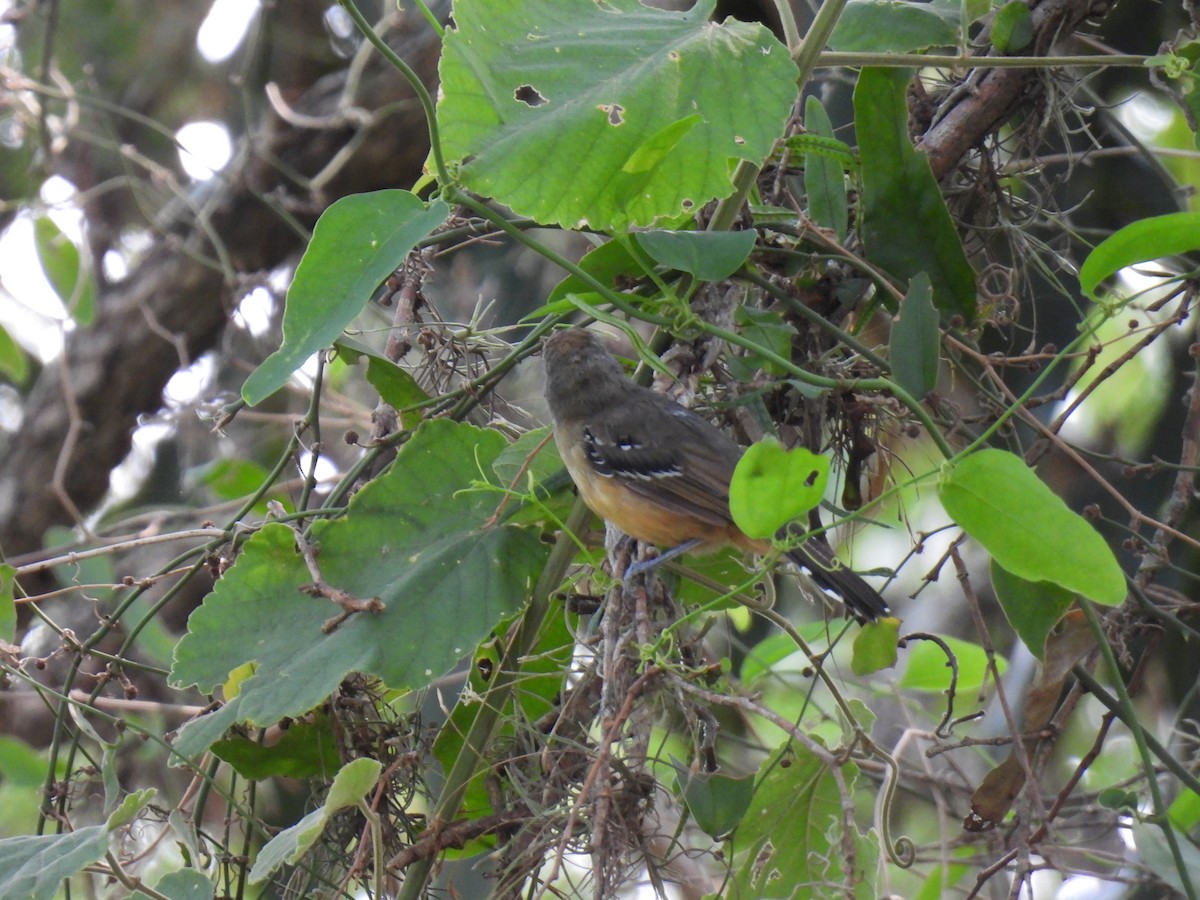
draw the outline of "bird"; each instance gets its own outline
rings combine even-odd
[[[734,524],[729,507],[729,483],[744,449],[714,424],[666,396],[631,380],[616,357],[586,328],[574,327],[555,332],[543,341],[542,354],[546,376],[545,395],[553,421],[556,445],[582,499],[594,513],[636,540],[666,549],[659,559],[681,552],[710,553],[732,544],[748,553],[767,554],[772,548],[770,541],[748,537]],[[889,615],[888,604],[872,586],[835,558],[832,548],[818,535],[785,554],[823,591],[841,601],[859,622],[871,622]]]

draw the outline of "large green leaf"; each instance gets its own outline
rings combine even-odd
[[[975,276],[963,250],[958,234],[925,155],[915,150],[908,136],[908,110],[905,95],[912,71],[902,69],[865,68],[861,73],[854,93],[855,123],[862,169],[863,196],[862,231],[868,258],[904,283],[922,271],[929,275],[935,305],[945,317],[958,313],[969,321],[975,318]]]
[[[1088,296],[1097,298],[1097,288],[1102,281],[1124,268],[1136,264],[1200,249],[1200,212],[1181,212],[1142,219],[1124,227],[1103,241],[1088,255],[1080,270],[1081,287]]]
[[[998,449],[987,449],[971,454],[956,465],[943,470],[938,493],[947,513],[988,551],[997,563],[1009,572],[1030,582],[1047,581],[1106,605],[1120,605],[1126,594],[1124,575],[1109,546],[1091,524],[1067,507],[1018,456]]]
[[[242,394],[247,403],[254,405],[284,386],[289,376],[316,352],[332,344],[345,328],[363,309],[377,287],[399,266],[417,243],[445,221],[450,209],[440,200],[426,204],[408,191],[388,190],[343,197],[324,211],[317,223],[309,245],[298,266],[286,299],[282,346],[257,367],[244,384]]]
[[[689,12],[655,10],[636,0],[459,0],[454,7],[456,28],[447,31],[441,65],[442,97],[437,114],[445,153],[467,187],[544,223],[613,231],[690,211],[733,191],[730,174],[735,160],[762,161],[779,135],[796,96],[797,71],[786,50],[763,26],[728,20],[720,25],[708,21],[716,0],[699,0]]]
[[[402,449],[392,469],[358,493],[344,518],[315,525],[311,533],[324,581],[361,599],[379,597],[385,605],[381,613],[358,613],[326,635],[321,626],[339,611],[331,601],[302,594],[298,587],[313,580],[295,549],[292,529],[270,524],[249,541],[239,559],[189,621],[189,632],[177,646],[171,680],[178,687],[195,684],[208,693],[240,665],[253,661],[258,668],[223,710],[197,720],[180,739],[179,750],[192,755],[238,719],[265,724],[312,709],[352,671],[375,674],[394,689],[420,687],[468,654],[499,620],[518,611],[548,552],[535,530],[501,525],[483,527],[499,501],[495,492],[468,490],[507,444],[499,433],[441,420],[425,424]]]

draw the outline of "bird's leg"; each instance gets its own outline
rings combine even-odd
[[[651,559],[634,562],[626,569],[623,580],[627,581],[632,577],[646,572],[669,560],[679,556],[693,549],[703,542],[699,539],[691,539],[665,551]]]

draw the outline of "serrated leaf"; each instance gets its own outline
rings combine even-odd
[[[786,449],[774,438],[769,436],[748,447],[735,468],[730,487],[730,511],[735,523],[744,533],[753,538],[771,538],[784,526],[820,503],[829,478],[830,466],[828,459],[801,447]]]
[[[916,399],[924,398],[937,384],[940,342],[938,313],[932,301],[932,290],[927,273],[921,272],[912,277],[907,295],[900,301],[898,313],[893,323],[889,346],[889,359],[894,379]]]
[[[395,689],[416,688],[449,669],[503,618],[516,612],[526,600],[528,586],[549,553],[535,530],[504,525],[484,527],[499,502],[497,493],[470,489],[507,444],[499,433],[440,420],[425,423],[402,449],[391,469],[355,495],[344,518],[315,524],[309,537],[317,546],[323,580],[361,599],[379,597],[385,606],[381,613],[357,613],[327,635],[321,627],[339,611],[329,600],[300,593],[298,587],[313,580],[295,549],[294,532],[282,524],[269,525],[248,541],[241,556],[189,621],[189,630],[177,647],[170,681],[179,687],[197,683],[208,693],[237,667],[254,660],[257,669],[226,708],[188,724],[175,746],[192,755],[235,720],[266,724],[313,709],[352,671],[373,674]]]
[[[322,213],[286,296],[282,346],[259,365],[243,385],[242,397],[253,406],[283,387],[289,377],[315,353],[331,344],[363,309],[377,287],[396,269],[417,243],[445,221],[450,208],[439,199],[426,204],[408,191],[387,190],[342,197]]]
[[[1125,577],[1109,546],[1091,524],[1066,506],[1019,457],[999,449],[987,449],[971,454],[956,465],[944,469],[939,484],[939,496],[948,514],[990,553],[999,565],[1026,581],[1047,581],[1106,605],[1120,605],[1126,596]]]
[[[826,152],[811,149],[805,152],[804,169],[804,181],[808,214],[816,224],[834,231],[840,240],[845,240],[848,228],[848,209],[846,180],[842,163]],[[816,96],[808,96],[805,103],[804,123],[811,136],[840,144],[834,137],[833,127],[828,115]]]
[[[719,281],[732,275],[745,263],[754,247],[756,236],[751,230],[726,232],[656,230],[634,234],[635,240],[655,261],[669,268],[688,273],[703,281]]]
[[[700,0],[688,12],[654,9],[633,0],[457,0],[454,29],[447,30],[440,70],[442,88],[437,115],[447,159],[468,187],[542,223],[613,231],[690,211],[732,192],[731,170],[738,159],[760,162],[769,152],[795,100],[797,71],[786,49],[761,24],[710,21],[716,0]]]
[[[829,42],[832,50],[844,52],[879,53],[902,53],[921,52],[934,47],[952,47],[958,45],[959,33],[954,21],[942,16],[932,4],[909,2],[905,0],[850,0],[842,11]]]
[[[911,70],[868,68],[862,70],[854,93],[855,121],[862,171],[862,233],[869,260],[905,283],[920,272],[927,273],[932,287],[934,304],[945,318],[957,313],[969,322],[975,319],[976,299],[975,273],[967,260],[956,229],[925,155],[915,150],[908,136],[908,109],[905,97]]]
[[[1100,243],[1086,258],[1080,270],[1080,285],[1086,295],[1098,300],[1097,288],[1102,281],[1129,266],[1200,249],[1200,212],[1181,212],[1146,218],[1124,227]]]

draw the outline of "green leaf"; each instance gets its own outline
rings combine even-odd
[[[22,836],[0,840],[0,896],[30,900],[53,900],[60,886],[60,882],[103,858],[108,849],[108,831],[104,824],[79,828],[72,832],[54,835]]]
[[[990,568],[992,586],[1001,607],[1010,624],[1029,650],[1040,660],[1044,658],[1046,637],[1074,602],[1073,593],[1047,581],[1032,582],[1012,574],[993,559]]]
[[[863,239],[870,261],[904,282],[925,271],[932,286],[934,304],[944,317],[957,314],[970,322],[975,318],[975,274],[966,258],[958,234],[925,155],[916,151],[908,138],[908,111],[905,95],[912,71],[900,69],[864,68],[854,92],[855,122],[862,168],[862,223]]]
[[[123,827],[136,819],[141,812],[154,798],[157,794],[157,789],[150,788],[130,793],[125,796],[108,817],[106,827],[110,832]]]
[[[204,486],[219,500],[232,500],[246,496],[254,492],[270,479],[270,470],[253,460],[227,458],[218,460],[193,470],[190,474],[195,484]]]
[[[1180,212],[1142,219],[1121,229],[1100,243],[1086,258],[1080,270],[1081,289],[1092,299],[1098,299],[1097,288],[1101,282],[1122,269],[1136,264],[1185,253],[1200,249],[1200,212]]]
[[[590,250],[579,262],[580,268],[608,287],[612,287],[618,278],[625,276],[645,276],[644,268],[633,258],[623,241],[610,240]],[[569,275],[551,290],[545,306],[525,317],[526,321],[538,319],[551,312],[574,309],[572,305],[566,304],[564,310],[557,309],[558,305],[564,303],[568,294],[580,295],[592,292],[592,288],[576,275]]]
[[[1023,0],[1011,0],[998,10],[992,25],[991,38],[993,47],[1002,54],[1016,53],[1025,48],[1033,38],[1033,25],[1030,9]]]
[[[0,373],[12,383],[19,386],[24,384],[29,374],[29,361],[28,356],[23,349],[12,337],[8,331],[0,324]]]
[[[862,625],[853,642],[853,652],[851,660],[851,670],[855,675],[862,676],[893,667],[896,663],[898,657],[899,619],[888,617]]]
[[[931,4],[910,2],[906,0],[851,0],[845,6],[829,41],[831,50],[846,52],[897,53],[921,52],[933,47],[950,47],[958,45],[959,34],[954,22],[940,15]]]
[[[899,682],[901,687],[920,691],[940,693],[950,689],[954,671],[945,652],[938,643],[927,640],[914,640],[909,642],[905,671]],[[979,645],[951,637],[941,638],[949,648],[957,667],[957,682],[955,686],[959,696],[976,692],[989,680],[986,652]],[[996,655],[995,659],[999,675],[1003,675],[1007,665],[1003,657]]]
[[[717,281],[727,278],[739,270],[748,258],[755,244],[756,234],[750,230],[727,232],[657,230],[634,234],[638,244],[657,262],[669,268],[688,273],[703,281]]]
[[[1200,823],[1200,795],[1185,786],[1171,803],[1168,809],[1168,817],[1174,826],[1184,832],[1190,831]]]
[[[313,581],[295,548],[293,530],[281,524],[268,525],[248,541],[241,556],[189,620],[189,630],[177,647],[170,681],[177,687],[196,684],[209,693],[240,665],[254,660],[258,666],[236,697],[221,710],[190,723],[175,743],[180,752],[192,755],[237,720],[266,724],[313,709],[352,671],[373,674],[395,689],[417,688],[449,669],[503,618],[517,612],[548,553],[536,530],[502,525],[483,527],[499,503],[494,491],[470,490],[507,444],[499,433],[438,419],[424,424],[401,450],[391,469],[357,493],[342,519],[316,523],[311,530],[323,579],[357,598],[381,598],[383,612],[355,614],[326,635],[321,627],[339,611],[329,600],[300,593],[299,586]]]
[[[938,492],[946,512],[990,553],[999,565],[1026,581],[1047,581],[1106,605],[1120,605],[1126,596],[1125,577],[1109,546],[1091,524],[1066,506],[1019,457],[998,449],[987,449],[971,454],[956,465],[943,469]]]
[[[679,791],[692,817],[701,830],[716,840],[727,834],[740,824],[753,798],[755,787],[754,778],[749,776],[736,777],[713,772],[692,772],[685,764],[672,758],[672,764],[676,772]]]
[[[454,7],[455,28],[447,30],[440,69],[442,91],[437,114],[447,159],[468,187],[542,223],[612,232],[697,209],[732,192],[731,171],[736,160],[762,161],[778,137],[797,94],[797,71],[786,49],[760,23],[709,22],[716,0],[700,0],[688,12],[658,10],[633,0],[458,0]]]
[[[439,199],[426,204],[408,191],[386,190],[341,198],[325,210],[315,226],[313,237],[298,266],[287,295],[282,346],[259,366],[245,382],[241,393],[248,404],[255,405],[284,386],[291,374],[316,352],[331,345],[346,326],[361,312],[377,287],[399,266],[417,243],[445,221],[450,208]]]
[[[1163,825],[1152,825],[1145,822],[1135,822],[1132,827],[1132,834],[1142,865],[1185,897],[1194,891],[1200,869],[1200,848],[1190,841],[1181,839],[1177,843],[1183,870],[1187,873],[1192,892],[1185,886],[1180,868],[1170,845],[1163,835]]]
[[[923,398],[936,386],[938,373],[940,340],[937,309],[933,306],[931,286],[927,274],[921,271],[912,278],[908,292],[899,305],[899,312],[893,323],[889,346],[889,357],[893,376],[899,385],[917,399]]]
[[[798,898],[820,896],[817,886],[858,880],[875,869],[879,857],[878,841],[864,839],[857,831],[843,837],[841,793],[832,773],[819,759],[793,743],[783,747],[762,764],[752,803],[729,844],[733,851],[733,871],[723,896],[735,900],[760,900],[764,898]],[[841,869],[847,855],[840,851],[844,837],[855,845],[855,873],[846,873]],[[849,763],[841,768],[846,786],[853,789],[858,769]]]
[[[382,400],[398,410],[428,401],[429,396],[417,383],[411,374],[385,358],[373,355],[368,358],[368,363],[366,376],[369,383],[376,389]],[[415,416],[413,423],[406,422],[406,427],[412,427],[415,423]]]
[[[912,895],[912,900],[941,900],[956,893],[950,889],[955,887],[974,870],[969,863],[952,863],[948,865],[936,865],[929,867],[929,875],[924,878],[918,891]],[[950,851],[950,858],[961,858],[967,855],[962,847]]]
[[[410,373],[373,348],[343,334],[334,343],[340,356],[350,363],[357,363],[362,356],[367,358],[366,379],[376,390],[384,402],[399,410],[418,405],[430,399],[428,393],[421,388]],[[421,418],[420,411],[410,411],[401,415],[404,428],[415,428]]]
[[[692,128],[704,121],[700,115],[693,115],[668,124],[644,143],[627,159],[622,167],[622,173],[637,174],[653,171],[673,151]]]
[[[273,745],[265,746],[254,740],[238,735],[214,743],[211,748],[214,755],[228,763],[243,777],[255,780],[278,776],[297,778],[326,778],[337,769],[341,762],[333,733],[327,721],[321,720],[314,723],[301,722],[293,723]]]
[[[271,876],[281,865],[297,863],[320,837],[328,821],[341,809],[355,805],[373,789],[383,765],[375,759],[359,758],[347,764],[335,777],[322,807],[307,815],[295,825],[279,833],[261,849],[249,875],[249,883],[259,883]]]
[[[327,810],[332,812],[355,805],[367,795],[375,786],[382,770],[382,762],[369,758],[359,758],[349,763],[338,772],[331,785],[324,805]]]
[[[840,241],[845,239],[848,229],[848,211],[846,179],[844,173],[843,163],[826,152],[815,149],[805,151],[804,172],[804,182],[809,217],[818,225],[833,230]],[[834,142],[833,127],[828,115],[816,96],[809,96],[805,101],[804,126],[813,136]]]
[[[14,593],[16,568],[7,563],[0,563],[0,642],[13,643],[15,639],[17,617],[15,606],[15,598]]]
[[[95,316],[95,284],[87,267],[83,265],[78,248],[58,227],[48,216],[42,216],[34,221],[35,246],[39,260],[48,280],[69,314],[79,325],[86,326],[93,323]]]
[[[743,661],[740,676],[742,682],[748,686],[754,686],[757,681],[773,673],[777,666],[790,656],[799,652],[796,642],[790,635],[781,633],[768,636],[753,646],[747,653]],[[800,628],[800,635],[811,645],[821,646],[826,642],[829,632],[828,624],[823,621],[808,624]]]
[[[775,312],[742,305],[735,310],[735,319],[744,338],[784,359],[791,358],[791,342],[796,333],[796,328]],[[785,374],[782,366],[767,357],[752,350],[747,350],[744,355],[728,357],[728,362],[736,377],[751,381],[756,370],[761,369],[776,376]]]
[[[156,892],[173,900],[212,900],[216,890],[215,885],[200,872],[194,869],[183,869],[165,875],[153,886]],[[141,891],[136,891],[130,895],[130,900],[150,900],[149,896]]]
[[[753,538],[771,538],[784,526],[820,503],[829,477],[830,465],[828,459],[800,447],[787,450],[775,438],[768,436],[747,448],[734,471],[730,487],[730,511],[735,523],[744,533]]]
[[[22,787],[39,787],[45,782],[48,763],[47,755],[40,752],[18,738],[0,735],[0,779]]]

